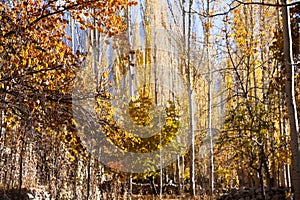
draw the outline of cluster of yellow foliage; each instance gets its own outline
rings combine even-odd
[[[23,120],[38,133],[43,133],[47,132],[51,138],[52,133],[49,128],[55,132],[61,132],[67,129],[66,133],[71,135],[65,136],[63,140],[68,140],[75,147],[74,142],[79,144],[78,138],[74,138],[74,134],[69,134],[75,131],[72,116],[71,95],[74,81],[77,71],[83,66],[86,55],[80,51],[75,52],[71,47],[67,45],[66,41],[73,39],[66,33],[66,28],[70,26],[69,21],[65,16],[67,12],[80,24],[82,29],[88,28],[97,30],[103,33],[110,35],[116,34],[124,28],[119,12],[129,6],[136,4],[135,2],[130,2],[126,0],[109,0],[105,1],[83,0],[66,0],[62,1],[38,0],[30,0],[26,1],[14,1],[0,2],[0,84],[1,108],[3,108],[4,122],[1,126],[6,128],[7,132],[12,131],[13,133],[16,127],[23,123],[12,123],[9,121]],[[62,128],[64,123],[68,128]]]

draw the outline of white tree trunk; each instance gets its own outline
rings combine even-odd
[[[286,100],[288,111],[290,131],[292,158],[291,178],[292,184],[292,189],[294,193],[294,199],[300,199],[300,164],[299,141],[299,131],[297,113],[295,97],[294,90],[294,70],[292,50],[292,41],[290,25],[290,15],[288,6],[282,6],[282,15],[284,51],[284,61],[286,72]],[[282,0],[282,4],[286,4],[286,0]]]
[[[190,42],[191,34],[191,28],[192,24],[191,19],[191,10],[193,2],[193,0],[189,0],[188,4],[189,4],[188,26],[188,43],[187,60],[188,90],[189,110],[189,116],[190,120],[189,124],[190,140],[191,144],[190,151],[190,193],[193,198],[196,194],[195,189],[195,172],[194,174],[195,168],[195,161],[194,163],[195,157],[195,145],[194,126],[194,110],[193,106],[192,89],[191,76],[190,56],[191,40]]]

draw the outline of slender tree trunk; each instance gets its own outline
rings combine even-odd
[[[180,174],[181,170],[180,163],[180,155],[177,155],[177,163],[176,161],[177,165],[177,168],[176,166],[177,171],[176,175],[177,174],[178,189],[177,187],[177,190],[178,194],[181,194],[181,184],[182,186],[181,182],[181,178]]]
[[[23,124],[21,123],[22,125],[21,126],[25,125],[23,126],[25,127],[23,131],[24,131],[22,136],[21,137],[21,147],[20,151],[19,166],[19,197],[17,198],[22,199],[23,199],[22,197],[22,193],[23,177],[23,163],[24,153],[26,149],[26,135],[28,130],[27,129],[27,123]]]
[[[259,172],[259,179],[261,190],[262,200],[265,200],[266,199],[265,196],[264,180],[264,177],[263,166],[261,166],[258,172]]]
[[[194,124],[194,112],[192,94],[192,86],[191,79],[192,75],[191,75],[190,56],[190,50],[191,46],[190,42],[191,34],[191,25],[192,27],[191,18],[191,14],[189,14],[188,19],[188,49],[187,53],[188,59],[187,58],[188,87],[189,110],[189,112],[190,124],[189,122],[190,140],[191,144],[190,151],[190,193],[192,198],[196,195],[195,190],[195,172],[194,174],[195,168],[195,161],[194,163],[195,157],[195,153]],[[189,0],[189,13],[191,13],[192,3],[193,5],[193,0]]]
[[[153,176],[150,176],[149,178],[151,187],[152,187],[153,194],[157,195],[158,193],[155,185],[155,181]]]
[[[23,181],[22,183],[23,177],[23,158],[24,148],[25,138],[22,138],[21,150],[20,151],[19,166],[19,197],[17,197],[21,200],[22,198],[22,187]],[[25,137],[25,134],[24,135]]]
[[[160,182],[159,187],[160,185],[159,192],[160,199],[162,199],[163,189],[163,170],[162,161],[162,157],[161,148],[160,151]],[[160,144],[161,146],[161,141]]]
[[[213,195],[214,189],[214,167],[213,148],[213,144],[212,125],[212,70],[210,62],[209,42],[210,38],[210,29],[209,25],[210,21],[210,18],[207,18],[206,24],[207,23],[206,27],[204,28],[205,32],[205,39],[206,47],[205,45],[206,51],[208,70],[208,119],[208,127],[209,147],[209,180],[210,194]],[[207,0],[207,8],[206,12],[209,13],[210,11],[210,2],[211,1]]]
[[[185,165],[184,161],[185,161],[184,155],[182,155],[182,177],[181,175],[182,189],[181,190],[184,194],[185,190],[185,182],[184,177]]]
[[[132,193],[132,175],[130,172],[129,179],[129,194],[131,197]]]
[[[90,196],[90,187],[91,177],[90,178],[91,171],[91,154],[89,153],[88,157],[87,172],[87,200],[89,200]]]
[[[294,194],[294,200],[300,199],[300,163],[299,140],[299,131],[297,113],[295,97],[294,90],[294,70],[292,50],[292,41],[290,23],[290,18],[289,7],[283,5],[282,10],[282,16],[284,48],[284,61],[286,73],[286,100],[288,111],[290,131],[292,158],[291,181],[292,179],[292,190]],[[282,4],[286,4],[286,0],[282,0]]]

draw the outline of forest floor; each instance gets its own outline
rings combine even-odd
[[[191,195],[184,194],[182,195],[163,195],[161,199],[159,196],[147,195],[132,195],[131,200],[186,200],[191,199],[190,196]],[[212,200],[216,199],[216,197],[206,196],[201,195],[194,198],[196,200]]]
[[[26,189],[22,189],[21,196],[19,196],[19,190],[17,189],[6,190],[0,189],[0,200],[40,200],[45,199],[40,196],[32,197],[34,196],[28,194],[32,194],[32,191]],[[160,199],[160,196],[150,195],[131,195],[130,197],[124,198],[118,198],[116,199],[129,200],[184,200],[182,199],[186,200],[191,199],[189,195],[188,194],[184,194],[182,195],[163,195]],[[213,200],[216,198],[206,196],[206,197],[202,195],[201,197],[199,196],[193,199],[198,200]]]
[[[204,194],[196,196],[195,198],[191,198],[191,196],[187,193],[179,195],[174,195],[176,194],[171,195],[165,194],[160,197],[159,195],[148,195],[144,194],[136,195],[138,194],[129,195],[123,194],[114,196],[114,194],[108,198],[103,197],[104,200],[114,200],[112,199],[121,200],[188,200],[192,199],[197,200],[217,200],[215,199],[224,200],[240,200],[244,199],[259,200],[263,199],[259,191],[255,190],[255,195],[251,192],[250,188],[249,191],[245,190],[231,192],[224,196],[213,195],[213,196],[208,195]],[[50,194],[44,190],[39,190],[35,189],[35,190],[22,189],[21,194],[18,189],[14,189],[6,190],[0,188],[0,200],[43,200],[41,199],[49,200],[51,199]],[[266,194],[265,199],[268,200],[285,200],[290,199],[286,189],[278,189],[274,190],[271,190]]]

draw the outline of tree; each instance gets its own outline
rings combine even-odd
[[[292,174],[291,172],[292,186],[294,195],[294,199],[300,198],[300,163],[299,140],[299,126],[298,122],[297,109],[295,97],[295,67],[293,63],[292,43],[292,39],[290,23],[290,14],[288,6],[283,6],[282,9],[283,38],[284,50],[284,62],[286,74],[286,100],[288,111],[290,130],[291,145],[292,159]],[[287,4],[286,0],[282,0],[282,4]]]
[[[20,180],[17,186],[22,187],[22,180],[23,166],[28,155],[28,148],[32,150],[32,145],[36,144],[37,148],[35,152],[39,159],[39,153],[44,160],[40,166],[45,175],[39,173],[44,183],[48,182],[51,176],[57,176],[57,171],[50,170],[48,163],[52,163],[57,168],[60,157],[51,156],[61,151],[61,144],[65,143],[64,153],[71,163],[73,159],[80,157],[79,153],[84,151],[79,139],[76,135],[72,115],[71,97],[73,88],[74,79],[77,72],[84,64],[86,53],[78,51],[67,45],[67,41],[74,40],[66,31],[70,21],[66,17],[67,12],[71,15],[73,20],[80,24],[81,29],[95,29],[109,35],[117,34],[124,27],[121,16],[117,13],[127,7],[136,3],[125,1],[85,1],[81,0],[73,1],[1,1],[0,6],[0,56],[1,70],[0,74],[1,116],[1,135],[7,148],[12,149],[12,155],[20,155],[19,161],[20,165],[19,170]],[[14,172],[12,165],[7,162],[14,163],[13,157],[6,159],[7,164],[5,170]],[[2,180],[8,188],[16,184],[15,179],[11,177],[10,181]],[[1,151],[1,157],[6,158],[7,154]],[[89,18],[93,18],[96,23],[90,23]],[[55,187],[59,189],[57,179]],[[20,145],[14,145],[15,141]]]

